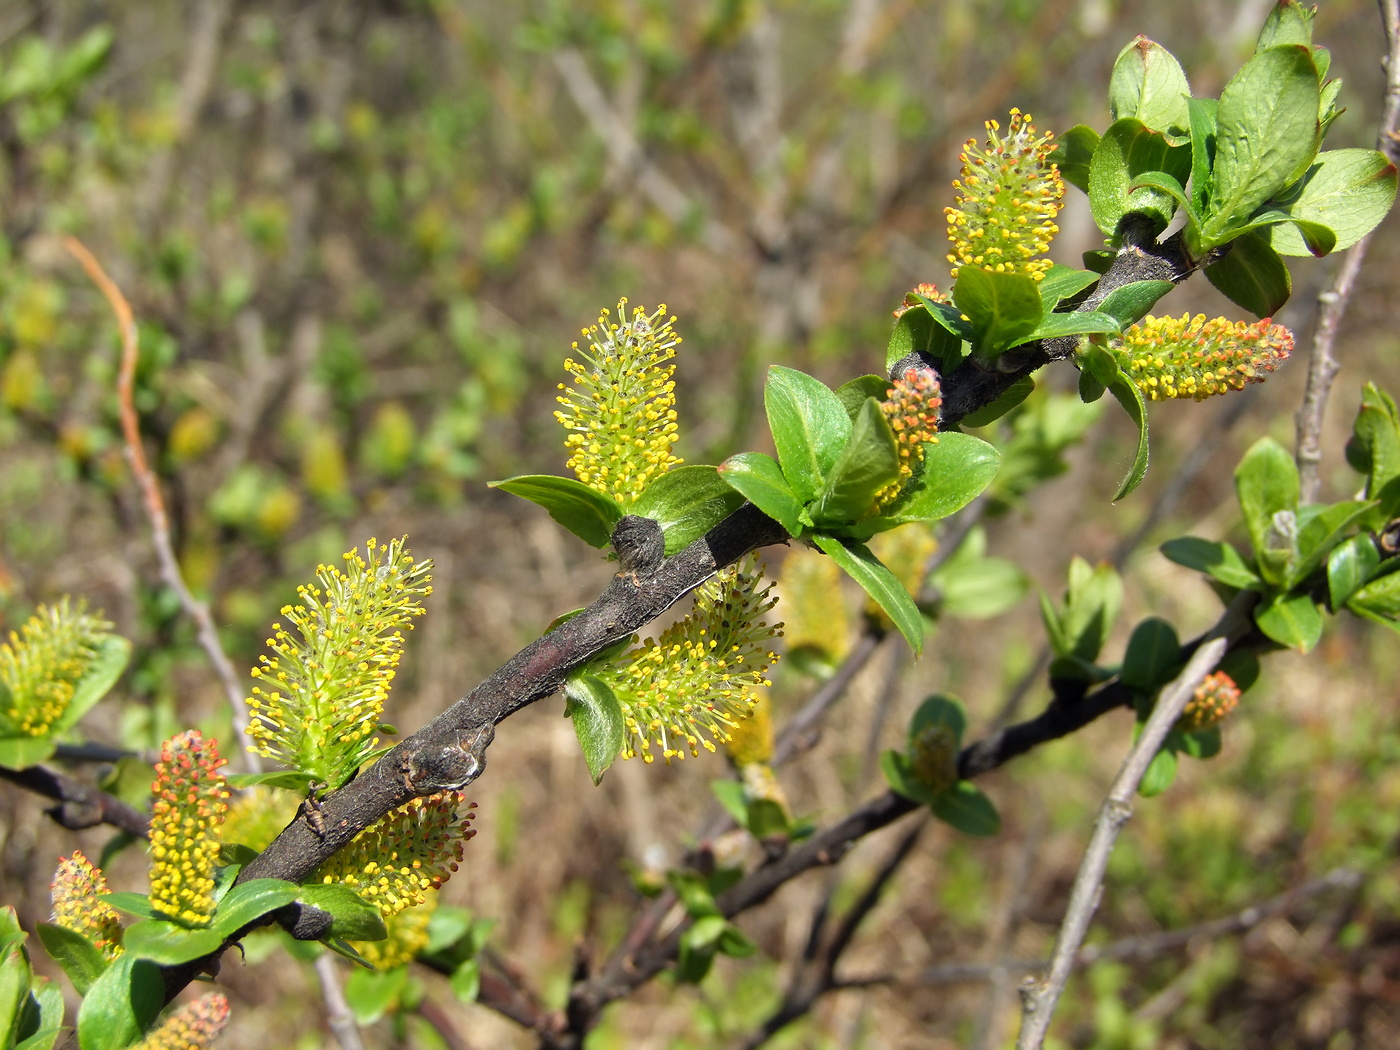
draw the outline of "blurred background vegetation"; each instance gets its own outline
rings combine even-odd
[[[210,602],[236,666],[251,667],[272,618],[317,565],[371,535],[401,535],[435,563],[435,592],[401,673],[390,719],[414,729],[566,611],[595,596],[612,570],[534,507],[484,486],[514,473],[563,471],[562,437],[550,413],[568,345],[604,305],[665,302],[680,318],[681,455],[701,463],[765,442],[760,385],[768,363],[789,363],[834,382],[881,367],[891,311],[915,282],[948,283],[943,215],[962,142],[1017,105],[1048,129],[1106,122],[1105,79],[1119,49],[1140,32],[1172,49],[1200,94],[1212,94],[1247,55],[1269,3],[1123,0],[578,0],[498,4],[473,0],[3,0],[0,4],[0,627],[13,630],[43,600],[82,595],[138,644],[135,670],[85,724],[88,738],[141,751],[190,724],[227,736],[228,712],[178,603],[159,583],[148,532],[120,450],[115,408],[116,334],[105,305],[61,246],[66,233],[91,246],[128,295],[142,326],[137,401],[187,579]],[[1111,942],[1215,920],[1345,866],[1361,881],[1293,903],[1247,930],[1092,966],[1073,983],[1058,1029],[1068,1046],[1374,1048],[1400,1042],[1399,649],[1382,628],[1341,619],[1311,658],[1275,655],[1227,734],[1225,753],[1140,809],[1116,853],[1094,938]],[[813,753],[784,773],[796,809],[825,822],[872,792],[871,749],[896,743],[915,704],[935,688],[964,698],[974,732],[1044,702],[1043,681],[1016,692],[1042,645],[1032,586],[1058,595],[1073,554],[1125,567],[1125,629],[1150,611],[1173,618],[1185,636],[1213,621],[1218,604],[1196,576],[1164,562],[1155,544],[1182,532],[1227,539],[1237,527],[1230,473],[1240,452],[1264,432],[1290,444],[1305,363],[1297,359],[1264,385],[1218,403],[1154,405],[1154,463],[1145,486],[1121,506],[1108,503],[1133,447],[1131,423],[1068,398],[1074,375],[1060,375],[990,436],[1016,454],[986,520],[986,553],[1003,557],[992,599],[975,577],[949,580],[949,610],[996,619],[944,619],[917,666],[891,639],[860,676]],[[1001,1047],[1015,1032],[1017,961],[1044,957],[1096,807],[1128,741],[1123,714],[1015,763],[983,784],[1003,811],[1004,834],[977,842],[933,826],[844,961],[847,972],[890,977],[828,998],[773,1045],[815,1047]],[[719,759],[653,769],[625,763],[593,791],[568,723],[548,701],[505,724],[477,790],[481,833],[444,897],[494,921],[494,951],[561,1003],[577,941],[608,950],[639,905],[630,872],[674,864],[711,808]],[[591,1047],[710,1047],[739,1043],[770,1011],[821,898],[849,901],[891,848],[890,831],[863,844],[838,872],[802,879],[742,923],[763,948],[759,959],[723,965],[697,990],[655,984],[611,1012]],[[1394,295],[1399,230],[1393,215],[1379,231],[1341,339],[1342,373],[1327,424],[1326,499],[1358,487],[1340,453],[1364,378],[1400,391]],[[223,1046],[324,1044],[313,977],[280,954],[256,967],[224,963],[235,1018]],[[1346,83],[1329,146],[1372,145],[1383,91],[1376,6],[1362,0],[1325,0],[1314,31]],[[27,927],[48,915],[47,880],[74,837],[47,824],[36,799],[0,794],[0,882]],[[520,1029],[422,979],[474,1046],[530,1046]],[[1305,341],[1334,261],[1296,266],[1294,299],[1280,316]],[[1072,190],[1055,253],[1068,264],[1100,244],[1086,205]],[[775,670],[778,719],[812,692],[798,659]],[[1239,314],[1200,280],[1179,291],[1168,309]],[[417,1020],[374,1038],[444,1045]],[[76,837],[94,857],[110,835],[99,828]],[[952,960],[975,968],[957,980],[932,968]]]

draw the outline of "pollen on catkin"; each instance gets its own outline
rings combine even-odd
[[[1174,727],[1183,732],[1199,732],[1218,726],[1237,706],[1242,692],[1229,674],[1223,671],[1216,671],[1206,676],[1197,688],[1193,697],[1187,704]]]
[[[621,703],[627,739],[621,755],[626,759],[640,755],[648,764],[654,760],[653,746],[665,761],[698,755],[701,747],[714,753],[717,743],[729,743],[732,729],[752,711],[768,681],[764,674],[778,656],[767,648],[769,641],[780,634],[782,625],[760,618],[777,604],[770,584],[760,587],[762,575],[753,556],[720,573],[697,589],[691,614],[666,629],[657,641],[649,639],[602,674]]]
[[[387,917],[425,902],[428,893],[446,882],[462,860],[464,843],[477,833],[470,826],[476,803],[464,804],[465,796],[459,791],[446,791],[414,799],[395,809],[357,835],[349,844],[334,854],[315,874],[324,883],[339,883],[350,887]]]
[[[616,319],[604,308],[597,323],[582,331],[589,344],[584,351],[576,341],[565,367],[572,377],[572,387],[560,383],[556,418],[570,432],[564,441],[570,454],[567,465],[582,483],[626,505],[634,502],[651,481],[683,461],[670,453],[678,438],[673,359],[681,339],[674,329],[675,317],[667,317],[665,304],[648,314],[640,305],[628,312],[626,298],[618,301]]]
[[[1004,137],[996,120],[985,122],[988,138],[982,147],[969,138],[959,158],[962,162],[960,178],[954,181],[957,205],[945,209],[952,250],[947,257],[955,278],[961,266],[974,266],[993,271],[1023,274],[1040,281],[1052,263],[1042,257],[1059,230],[1055,220],[1063,199],[1064,185],[1056,165],[1048,159],[1053,149],[1053,133],[1038,134],[1030,116],[1013,107]]]
[[[0,645],[0,681],[6,688],[7,702],[0,706],[0,728],[8,735],[43,736],[68,709],[78,683],[94,661],[102,635],[113,626],[100,617],[88,614],[82,601],[74,607],[66,597],[55,606],[41,605],[18,632],[10,631],[8,642]]]
[[[1254,323],[1228,321],[1224,316],[1209,320],[1202,314],[1177,318],[1148,317],[1129,328],[1112,351],[1121,369],[1149,400],[1188,399],[1198,401],[1261,381],[1291,355],[1294,343],[1291,331],[1267,318]]]
[[[876,496],[876,507],[883,507],[894,503],[923,460],[925,443],[936,443],[941,399],[941,388],[938,374],[930,368],[909,368],[894,381],[880,407],[894,434],[899,461],[899,477]]]
[[[111,891],[102,871],[91,863],[81,851],[75,849],[70,857],[60,859],[51,885],[52,919],[54,924],[84,935],[109,961],[122,953],[123,929],[119,914],[102,897]]]
[[[230,1011],[229,1001],[222,992],[213,992],[183,1006],[172,1013],[141,1041],[132,1050],[202,1050],[212,1045],[227,1024]]]
[[[164,744],[152,788],[153,800],[149,845],[151,859],[150,900],[155,911],[189,928],[207,926],[216,911],[214,871],[218,859],[221,827],[226,812],[228,795],[225,778],[219,771],[227,762],[219,755],[216,740],[204,740],[198,731],[185,731]]]
[[[344,555],[345,568],[321,564],[316,583],[298,587],[299,602],[281,609],[287,625],[277,621],[266,644],[273,654],[262,656],[251,674],[260,682],[246,702],[252,715],[249,730],[257,753],[312,775],[318,781],[335,788],[353,773],[377,746],[381,713],[403,651],[404,633],[423,612],[422,600],[431,592],[430,561],[415,561],[401,538],[385,544],[371,537],[362,553],[357,547]]]

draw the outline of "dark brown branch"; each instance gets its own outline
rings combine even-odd
[[[108,793],[43,766],[33,766],[19,771],[0,766],[0,777],[39,795],[55,800],[58,804],[46,810],[47,814],[61,826],[70,830],[79,830],[103,824],[109,825],[137,838],[147,838],[149,817]]]

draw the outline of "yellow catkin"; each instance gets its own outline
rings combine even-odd
[[[1148,317],[1125,332],[1123,339],[1112,351],[1120,367],[1149,400],[1187,399],[1198,401],[1261,381],[1291,355],[1294,343],[1291,331],[1267,318],[1254,323],[1230,321],[1223,317],[1207,320],[1204,314],[1175,318]]]
[[[112,625],[99,617],[88,614],[82,601],[75,606],[66,597],[55,606],[40,605],[34,614],[0,646],[0,681],[6,688],[7,703],[0,705],[0,727],[8,731],[4,735],[44,736],[69,707],[78,683],[94,661],[102,636]]]
[[[564,442],[571,455],[567,464],[579,481],[625,505],[635,501],[651,481],[683,462],[670,451],[678,439],[673,357],[681,339],[674,329],[675,317],[667,317],[665,304],[650,313],[637,306],[628,315],[626,298],[618,302],[616,319],[604,308],[597,323],[582,331],[589,343],[586,351],[573,344],[574,356],[564,361],[573,386],[559,385],[557,420],[570,432]]]
[[[947,257],[955,278],[961,266],[974,266],[997,272],[1019,273],[1040,281],[1052,263],[1043,257],[1058,229],[1055,220],[1062,203],[1065,188],[1056,165],[1049,160],[1053,148],[1053,134],[1038,134],[1030,116],[1012,108],[1007,133],[1002,135],[997,121],[985,122],[988,137],[984,146],[968,139],[959,158],[962,162],[961,177],[954,181],[957,205],[945,209],[947,231],[952,249]]]
[[[54,924],[82,934],[109,960],[116,958],[123,950],[121,945],[123,929],[119,915],[102,897],[110,891],[104,873],[91,863],[81,851],[75,849],[70,858],[60,858],[51,887],[53,910],[52,920]]]
[[[218,860],[221,827],[227,808],[228,790],[220,768],[227,763],[219,756],[216,740],[204,740],[197,731],[185,731],[166,743],[156,767],[149,845],[151,859],[150,898],[154,910],[187,927],[206,927],[215,913],[214,870]]]

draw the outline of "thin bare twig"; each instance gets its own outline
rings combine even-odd
[[[326,1009],[327,1024],[342,1050],[364,1050],[364,1044],[341,985],[337,956],[326,950],[315,959],[315,968]]]
[[[106,299],[118,322],[123,350],[118,381],[119,412],[126,454],[142,496],[163,581],[178,597],[183,609],[195,624],[198,641],[214,669],[229,703],[233,725],[240,739],[244,764],[249,772],[259,772],[261,763],[249,749],[248,721],[241,686],[219,638],[207,605],[195,598],[185,582],[172,542],[168,518],[157,480],[145,459],[138,417],[133,398],[135,374],[139,352],[137,328],[129,302],[92,253],[77,238],[65,237],[65,245]]]
[[[1068,909],[1053,951],[1048,975],[1023,987],[1022,1026],[1016,1050],[1040,1050],[1057,1003],[1068,980],[1099,899],[1110,854],[1119,832],[1133,813],[1133,799],[1144,774],[1201,680],[1215,667],[1228,648],[1228,625],[1232,618],[1246,615],[1244,603],[1257,597],[1246,592],[1231,607],[1177,677],[1162,690],[1140,736],[1126,758],[1101,809],[1071,892]]]
[[[1319,310],[1310,353],[1308,377],[1302,404],[1295,417],[1297,438],[1295,455],[1300,475],[1300,498],[1303,503],[1316,502],[1320,487],[1321,435],[1323,418],[1333,382],[1340,366],[1335,354],[1336,336],[1373,236],[1368,233],[1348,249],[1332,285],[1318,295]],[[1376,147],[1394,163],[1400,163],[1400,0],[1379,0],[1380,11],[1388,46],[1388,54],[1384,60],[1387,76],[1383,116]]]
[[[57,804],[46,811],[54,821],[71,831],[103,824],[109,825],[138,838],[144,838],[148,835],[149,817],[108,793],[44,766],[34,766],[19,770],[0,767],[0,777],[39,795],[55,800]]]

